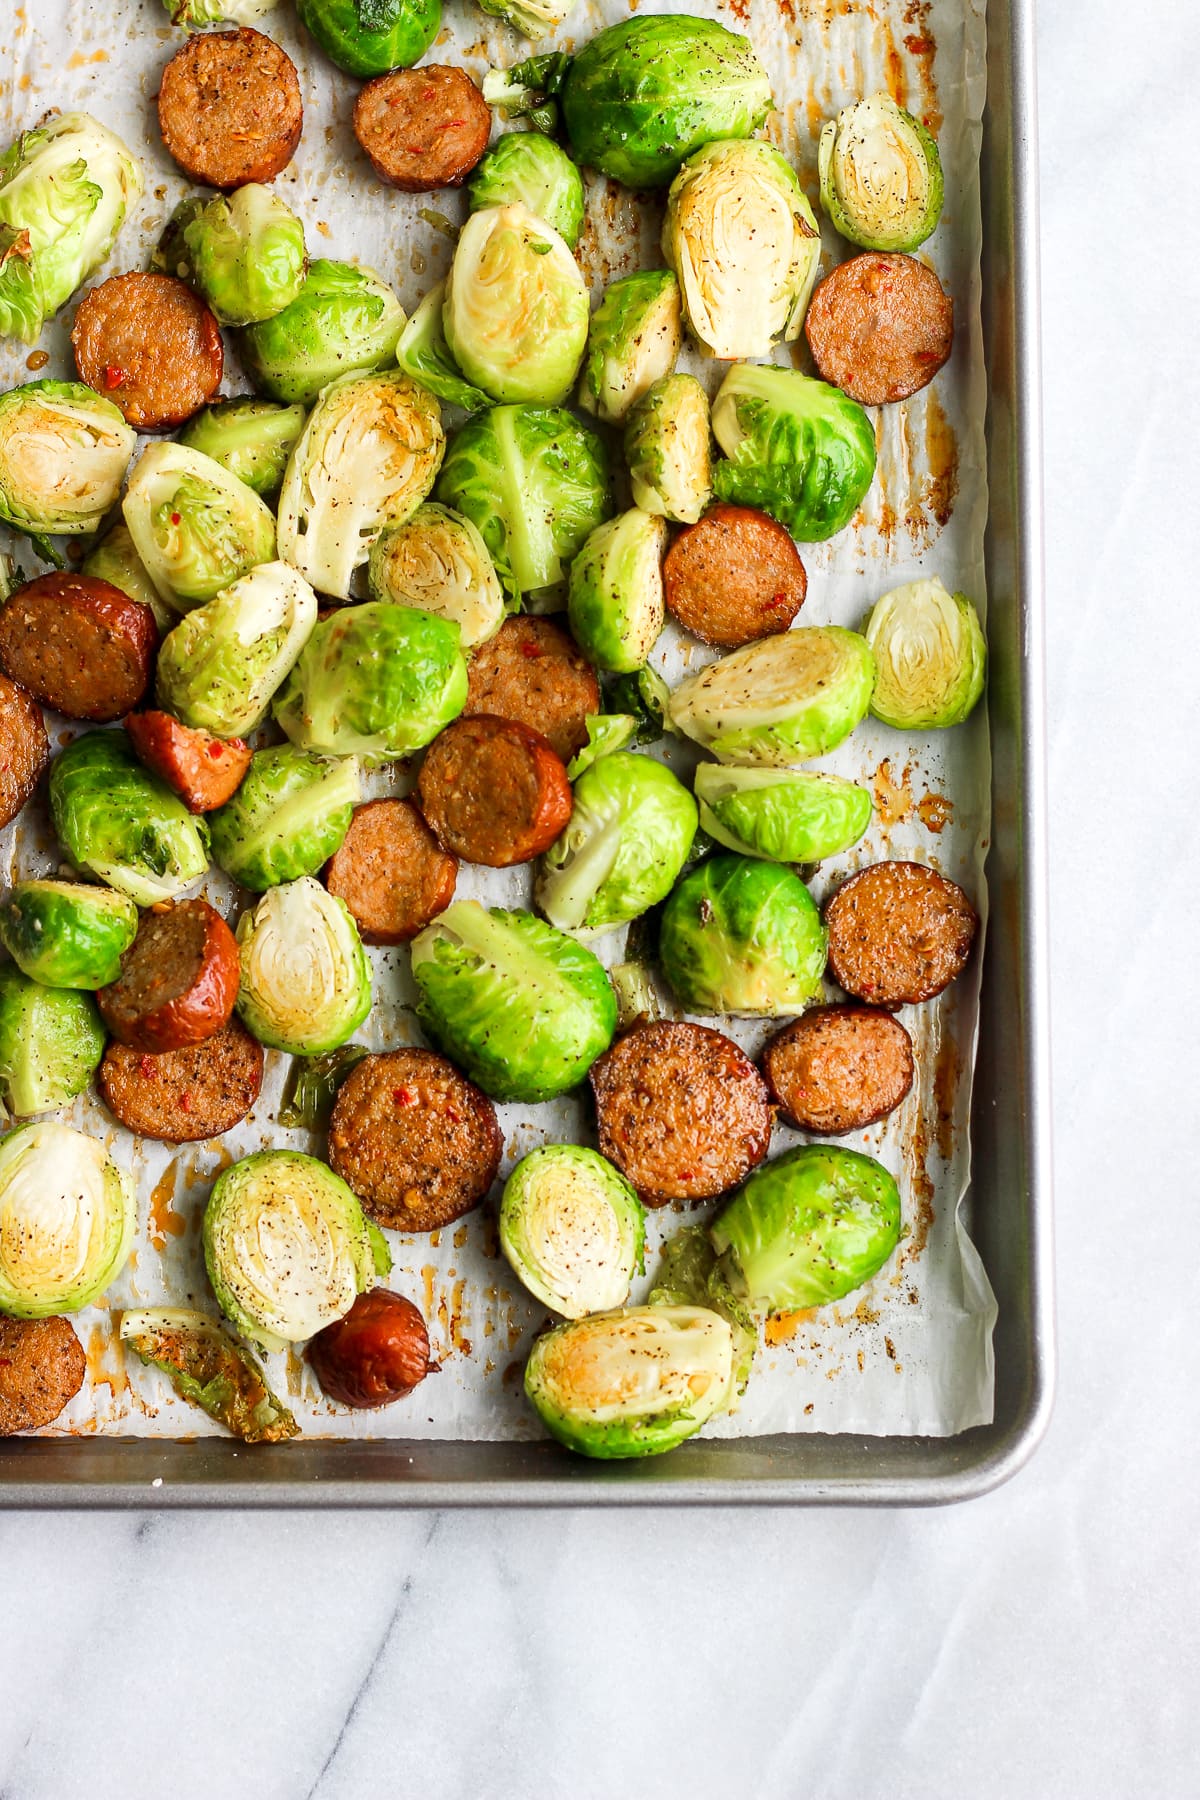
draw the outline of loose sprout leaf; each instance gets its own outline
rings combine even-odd
[[[633,744],[638,747],[658,741],[670,727],[666,717],[666,708],[670,698],[670,690],[664,680],[647,664],[633,671],[617,676],[604,684],[606,711],[632,715],[638,722]]]
[[[285,1127],[319,1131],[327,1128],[337,1094],[354,1067],[370,1053],[366,1046],[350,1042],[320,1056],[295,1058],[288,1076],[278,1114],[279,1123]]]
[[[639,720],[631,714],[607,713],[587,716],[585,720],[588,737],[587,743],[579,750],[567,766],[568,779],[573,783],[602,756],[627,747],[638,740]]]
[[[125,1312],[119,1334],[144,1363],[165,1373],[181,1397],[196,1405],[246,1443],[277,1443],[300,1435],[295,1418],[272,1391],[255,1357],[210,1317],[183,1309],[150,1309]]]

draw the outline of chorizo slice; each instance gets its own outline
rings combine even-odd
[[[118,1123],[140,1136],[174,1144],[201,1141],[229,1132],[249,1114],[260,1094],[264,1064],[264,1049],[235,1016],[218,1031],[200,1043],[154,1055],[111,1041],[106,1048],[97,1076],[101,1096]]]
[[[862,405],[881,405],[903,400],[927,385],[949,358],[953,345],[954,305],[933,270],[910,255],[867,252],[838,265],[816,286],[805,321],[805,334],[819,374]]]
[[[152,709],[129,715],[124,724],[140,762],[169,785],[193,815],[215,810],[232,798],[249,768],[252,752],[243,739],[220,739],[200,729],[188,727],[166,712]]]
[[[0,610],[0,668],[37,700],[68,717],[104,723],[122,718],[143,698],[151,679],[159,632],[151,609],[97,576],[55,572],[39,576],[16,591]]]
[[[805,601],[807,587],[806,570],[787,529],[754,508],[720,502],[675,538],[664,561],[663,574],[666,605],[673,617],[693,635],[721,649],[738,647],[788,629]]]
[[[0,1437],[44,1427],[55,1420],[82,1386],[86,1371],[86,1358],[76,1332],[67,1318],[56,1316],[33,1320],[21,1320],[0,1315]]]
[[[849,994],[887,1010],[932,999],[960,974],[968,959],[979,923],[975,909],[961,887],[925,865],[893,859],[858,870],[837,888],[825,905],[825,921],[829,935],[829,968],[834,980]]]
[[[142,914],[135,940],[124,955],[118,980],[97,992],[100,1011],[113,1036],[130,1048],[153,1056],[203,1042],[225,1027],[232,1013],[239,986],[239,958],[235,938],[222,917],[204,899],[195,898],[149,911]]]
[[[118,406],[128,423],[143,431],[174,430],[214,397],[222,380],[224,351],[218,320],[201,298],[173,274],[132,272],[111,277],[87,292],[77,311],[70,338],[80,379]]]
[[[463,716],[485,713],[520,722],[543,734],[565,764],[588,742],[587,715],[600,712],[600,690],[596,672],[569,634],[551,620],[535,616],[513,616],[504,622],[497,633],[474,651],[469,663],[469,690]]]
[[[911,1090],[914,1074],[913,1046],[908,1032],[891,1014],[875,1008],[838,1004],[813,1008],[775,1034],[763,1048],[762,1067],[771,1093],[785,1121],[802,1130],[822,1137],[839,1136],[865,1128],[890,1115]]]
[[[391,71],[368,81],[359,92],[354,106],[353,126],[356,137],[381,179],[404,192],[419,192],[461,184],[482,157],[491,132],[491,112],[474,80],[461,68],[436,64]]]
[[[506,867],[529,861],[549,848],[565,828],[572,810],[572,792],[563,761],[541,733],[515,721],[485,714],[457,719],[438,736],[426,753],[417,783],[417,800],[441,846],[465,860],[490,867]]]
[[[298,73],[289,56],[273,40],[247,26],[234,31],[194,34],[163,70],[157,104],[160,127],[167,151],[194,182],[231,190],[248,183],[270,183],[288,165],[299,143],[303,124],[303,108]]]
[[[453,900],[459,865],[457,858],[442,849],[415,805],[409,800],[383,798],[355,808],[347,835],[324,871],[325,886],[349,908],[365,943],[396,944],[410,941]]]
[[[14,820],[32,795],[50,760],[50,747],[41,708],[28,692],[0,671],[0,828]]]

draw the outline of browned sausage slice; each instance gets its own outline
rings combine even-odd
[[[427,1232],[442,1227],[477,1206],[497,1176],[503,1141],[492,1102],[443,1057],[424,1049],[410,1048],[365,1057],[341,1086],[330,1121],[329,1163],[357,1194],[367,1214],[380,1225],[403,1232]]]
[[[757,510],[719,502],[698,522],[679,533],[666,555],[663,570],[666,606],[679,623],[704,642],[723,648],[738,647],[788,629],[806,598],[807,573],[787,529]]]
[[[70,1321],[59,1316],[36,1320],[19,1320],[0,1315],[0,1437],[43,1427],[54,1421],[82,1386],[86,1370],[86,1357]]]
[[[775,1034],[763,1048],[762,1065],[771,1093],[788,1123],[818,1136],[838,1136],[865,1128],[887,1116],[899,1106],[912,1087],[914,1068],[912,1042],[906,1029],[887,1012],[863,1006],[831,1005],[813,1008]]]
[[[394,944],[409,941],[452,902],[459,867],[457,858],[443,851],[414,804],[408,800],[382,799],[355,808],[347,836],[326,867],[323,878],[329,891],[343,901],[354,917],[365,943]]]
[[[531,860],[553,845],[569,820],[572,808],[572,792],[563,761],[542,734],[521,723],[486,714],[457,719],[436,738],[426,754],[416,786],[419,803],[439,842],[456,856],[488,867],[506,867]]]
[[[119,1123],[140,1136],[170,1143],[198,1142],[229,1131],[247,1116],[259,1096],[264,1066],[264,1049],[235,1016],[218,1032],[199,1043],[153,1056],[110,1041],[98,1070],[98,1083],[103,1099]]]
[[[236,941],[224,920],[205,900],[196,898],[143,913],[134,942],[125,953],[118,981],[98,991],[97,1000],[103,1017],[114,1037],[132,1049],[154,1055],[203,1042],[225,1027],[232,1013],[239,986],[239,959]]]
[[[56,572],[39,576],[16,591],[0,610],[0,666],[34,698],[71,718],[107,723],[123,717],[142,698],[149,683],[159,634],[151,608],[98,577]]]
[[[194,181],[223,189],[272,181],[290,161],[300,140],[304,110],[296,68],[285,52],[268,37],[246,26],[236,31],[194,34],[163,70],[158,99],[160,129],[168,152]]]
[[[213,811],[231,798],[247,772],[252,755],[249,745],[239,738],[223,740],[199,729],[185,726],[168,713],[152,709],[130,715],[124,723],[137,755],[144,765],[163,780],[177,793],[192,814]]]
[[[897,860],[867,866],[842,882],[825,905],[825,920],[829,934],[829,966],[834,979],[846,992],[876,1005],[892,1009],[934,998],[961,972],[969,955],[979,922],[974,908],[961,887],[925,865]]]
[[[719,1031],[686,1022],[662,1021],[635,1026],[592,1066],[590,1077],[596,1103],[600,1151],[623,1172],[648,1206],[661,1206],[672,1200],[700,1201],[722,1194],[739,1183],[767,1154],[774,1119],[763,1077],[737,1045]]]
[[[463,717],[484,712],[523,723],[544,735],[565,763],[587,742],[586,716],[600,711],[600,689],[595,671],[568,633],[551,620],[535,616],[515,616],[506,620],[497,633],[474,651],[469,664],[469,691]]]
[[[18,815],[33,793],[50,759],[50,748],[41,708],[25,690],[5,674],[0,673],[0,827],[6,826]]]
[[[80,379],[116,404],[130,424],[144,431],[167,430],[182,424],[211,399],[220,387],[223,370],[223,345],[217,319],[203,301],[179,279],[167,274],[133,272],[114,276],[89,291],[78,308],[72,330],[72,346]]]
[[[862,405],[880,405],[903,400],[928,384],[950,357],[953,339],[953,302],[929,267],[908,255],[867,252],[838,265],[815,289],[805,321],[805,332],[819,374]]]
[[[372,1408],[392,1403],[410,1393],[437,1364],[432,1362],[427,1327],[421,1314],[411,1300],[377,1286],[359,1294],[347,1315],[320,1330],[309,1344],[305,1355],[327,1397],[354,1408]]]
[[[426,65],[416,68],[394,70],[368,81],[357,96],[353,117],[354,132],[380,179],[406,192],[419,192],[460,184],[476,165],[486,149],[491,129],[491,112],[478,87],[461,67]]]

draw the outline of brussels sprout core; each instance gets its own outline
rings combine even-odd
[[[706,747],[722,761],[748,765],[787,766],[827,752],[844,740],[868,711],[875,674],[874,660],[866,639],[841,627],[798,627],[747,646],[720,658],[680,685],[671,696],[669,718],[675,728]]]
[[[844,108],[821,128],[818,155],[821,203],[841,235],[863,248],[886,252],[912,252],[931,235],[937,224],[943,202],[943,175],[936,141],[921,122],[896,104],[885,91]]]
[[[693,1013],[775,1017],[799,1012],[820,992],[827,954],[827,935],[818,910],[805,885],[789,870],[777,864],[718,854],[693,869],[681,880],[663,911],[660,934],[660,956],[665,977],[682,1005]]]
[[[309,876],[271,889],[252,911],[242,916],[237,930],[241,979],[236,1009],[250,1031],[267,1046],[305,1056],[321,1055],[346,1042],[366,1017],[371,1007],[371,971],[354,921],[345,905]]]
[[[552,227],[517,203],[473,212],[460,235],[445,290],[443,321],[450,352],[466,377],[498,401],[558,404],[570,393],[587,341],[590,301],[583,277],[566,243]]]
[[[870,711],[880,720],[901,730],[924,730],[958,725],[970,714],[983,692],[987,649],[976,610],[965,594],[950,594],[938,578],[910,583],[884,596],[873,609],[865,633],[876,660],[876,676]]]
[[[620,1307],[627,1297],[634,1272],[641,1264],[644,1240],[644,1212],[632,1187],[606,1159],[590,1149],[573,1145],[555,1145],[536,1150],[518,1164],[506,1183],[501,1201],[499,1227],[501,1246],[512,1268],[534,1296],[569,1319]]]
[[[872,819],[871,794],[866,788],[831,774],[702,765],[696,770],[695,785],[702,828],[718,843],[738,853],[790,863],[814,863],[845,850],[860,839]]]
[[[45,380],[15,388],[0,396],[0,520],[29,535],[81,535],[97,530],[118,496],[137,438],[115,406],[81,383]]]
[[[0,1311],[18,1318],[39,1318],[82,1309],[96,1299],[119,1273],[129,1254],[136,1222],[136,1207],[132,1183],[96,1140],[57,1122],[45,1121],[19,1128],[0,1140]]]

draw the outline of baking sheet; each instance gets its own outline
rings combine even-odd
[[[883,85],[938,129],[948,202],[937,234],[923,249],[956,299],[955,356],[929,390],[878,415],[879,473],[858,520],[830,544],[803,549],[811,583],[802,622],[860,625],[876,598],[903,581],[934,573],[984,606],[985,396],[979,313],[979,139],[984,83],[983,0],[734,0],[729,4],[654,5],[653,10],[711,15],[748,32],[768,68],[781,109],[767,126],[816,199],[816,133],[830,111]],[[907,1233],[897,1255],[874,1281],[837,1306],[772,1321],[740,1410],[707,1428],[716,1437],[799,1430],[944,1436],[992,1419],[992,1297],[960,1204],[969,1171],[967,1118],[978,1009],[978,959],[940,1001],[901,1014],[916,1041],[918,1077],[908,1101],[886,1124],[846,1141],[883,1159],[901,1180]],[[296,1354],[266,1360],[307,1434],[510,1440],[541,1435],[519,1392],[525,1353],[547,1314],[521,1290],[498,1252],[493,1211],[489,1208],[423,1239],[388,1235],[396,1262],[389,1283],[422,1305],[442,1368],[406,1403],[366,1418],[333,1411]],[[288,1059],[271,1052],[261,1102],[240,1130],[205,1146],[136,1145],[95,1102],[80,1100],[65,1117],[104,1138],[137,1180],[141,1219],[134,1259],[101,1305],[77,1316],[91,1378],[52,1431],[188,1436],[219,1430],[120,1348],[115,1315],[127,1304],[192,1303],[212,1307],[199,1252],[199,1216],[213,1176],[236,1157],[275,1142],[320,1151],[320,1144],[273,1121]],[[118,11],[86,0],[45,0],[11,10],[15,81],[2,97],[5,138],[52,106],[92,110],[143,156],[147,191],[101,275],[142,265],[185,184],[161,149],[152,105],[161,67],[182,40],[155,0],[132,0]],[[448,265],[452,240],[421,211],[463,217],[461,195],[403,197],[377,184],[348,127],[354,83],[327,65],[282,6],[262,23],[296,60],[306,104],[305,140],[277,188],[305,220],[311,253],[356,258],[380,269],[410,310]],[[811,884],[818,900],[848,870],[888,854],[927,861],[963,883],[987,918],[982,869],[988,834],[989,752],[982,706],[964,728],[917,738],[868,722],[820,765],[869,783],[877,811],[869,836]],[[661,209],[593,177],[581,260],[597,295],[612,276],[654,260]],[[447,0],[444,30],[430,57],[461,62],[475,74],[525,55],[525,42],[463,0]],[[379,1048],[417,1040],[406,952],[374,950],[377,1001],[363,1038]],[[590,1136],[585,1104],[577,1099],[545,1107],[502,1106],[506,1171],[536,1144]],[[4,838],[7,879],[54,870],[58,857],[50,829],[33,808]],[[528,903],[529,874],[464,869],[457,892],[496,904]],[[568,48],[627,12],[621,0],[578,7],[556,41]],[[670,630],[652,659],[672,683],[709,656]],[[41,374],[67,375],[69,313],[41,339],[52,358]],[[663,1235],[706,1209],[652,1214],[647,1272]],[[2,385],[30,378],[24,347],[3,347]],[[743,1020],[731,1032],[753,1054],[772,1026]],[[681,362],[715,390],[725,370],[688,353]],[[405,771],[372,775],[372,793],[405,791]],[[594,944],[606,962],[620,960],[621,935]],[[663,753],[682,770],[690,752],[670,743]],[[804,1139],[779,1128],[772,1154]],[[826,227],[826,262],[846,252]],[[242,386],[230,358],[228,392]],[[779,354],[805,365],[802,347]]]

